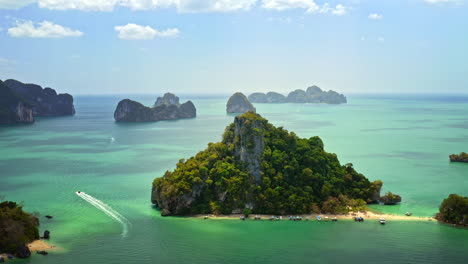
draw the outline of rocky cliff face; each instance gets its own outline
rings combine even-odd
[[[14,80],[5,80],[4,84],[26,104],[30,105],[32,108],[34,116],[55,116],[74,115],[75,111],[73,101],[73,97],[69,94],[57,94],[55,90],[50,88],[42,88],[41,86],[33,84],[27,84]]]
[[[235,144],[235,155],[238,159],[246,164],[249,171],[257,183],[261,183],[261,160],[264,149],[264,133],[265,129],[263,120],[258,119],[250,120],[243,116],[237,116],[234,121],[234,137],[237,144]]]
[[[33,123],[34,119],[32,107],[22,102],[18,96],[16,96],[0,79],[0,124],[28,123]]]
[[[163,105],[180,105],[179,101],[179,97],[178,97],[171,93],[167,93],[162,97],[158,97],[155,103],[155,107]]]
[[[226,108],[227,113],[244,113],[250,111],[256,112],[255,111],[257,110],[255,108],[250,102],[245,95],[239,92],[237,92],[230,97],[227,103]]]
[[[193,103],[190,100],[183,104],[179,104],[179,98],[172,94],[166,93],[163,98],[159,97],[156,102],[154,107],[147,107],[138,102],[129,99],[125,99],[119,102],[114,113],[114,117],[117,122],[151,122],[165,120],[170,120],[196,117],[196,109]]]

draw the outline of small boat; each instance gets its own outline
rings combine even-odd
[[[328,222],[329,219],[327,215],[325,218],[325,222]]]
[[[8,255],[7,258],[11,260],[12,259],[14,259],[14,256],[12,255]]]
[[[302,219],[302,216],[296,216],[296,220],[299,221],[303,220]]]
[[[268,219],[271,221],[275,220],[275,218],[276,217],[272,216]]]
[[[307,217],[306,216],[305,221],[309,221],[309,217]]]
[[[42,255],[48,255],[48,252],[44,250],[40,251],[38,251],[35,253]]]
[[[334,219],[333,217],[331,221],[333,222],[337,222],[338,221],[337,217],[334,217]]]
[[[379,221],[379,223],[383,225],[384,224],[386,224],[386,220],[384,218],[380,218]]]
[[[405,215],[407,216],[411,216],[413,214],[409,212],[406,212]]]
[[[254,218],[254,220],[261,220],[261,216],[256,215]]]
[[[357,222],[364,222],[364,218],[362,217],[354,217],[354,220]]]
[[[79,194],[82,192],[79,190],[76,192]]]
[[[46,215],[44,216],[48,219],[52,219],[53,217],[54,216]]]
[[[246,221],[245,220],[246,217],[245,216],[240,216],[240,220]]]
[[[322,218],[319,214],[319,216],[317,216],[317,220],[320,221],[322,220]]]
[[[293,220],[293,217],[291,216],[289,216],[289,220]]]
[[[209,217],[208,216],[204,216],[204,219],[208,219]]]

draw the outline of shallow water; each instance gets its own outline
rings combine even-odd
[[[55,216],[50,220],[42,219],[41,230],[50,229],[53,242],[65,249],[65,253],[53,253],[47,256],[37,256],[17,263],[112,263],[124,261],[136,263],[282,263],[292,261],[298,263],[352,261],[363,263],[467,263],[468,231],[432,222],[409,222],[393,221],[384,226],[372,221],[361,223],[342,221],[337,223],[248,221],[228,220],[207,220],[184,218],[162,218],[150,203],[151,181],[171,169],[180,158],[188,158],[207,146],[208,142],[219,141],[224,128],[233,120],[233,115],[225,115],[225,98],[191,98],[198,110],[198,117],[194,119],[140,124],[118,124],[113,121],[113,111],[120,97],[75,97],[77,113],[75,117],[41,118],[32,126],[0,126],[0,193],[11,200],[24,201],[26,210]],[[380,179],[384,181],[384,190],[401,194],[404,203],[396,206],[372,206],[385,212],[400,214],[410,211],[417,216],[432,216],[442,199],[452,192],[468,196],[468,164],[450,163],[447,155],[468,150],[468,96],[434,96],[400,95],[384,96],[350,95],[348,105],[336,105],[256,104],[257,111],[275,125],[284,127],[302,137],[321,136],[327,151],[336,153],[342,163],[352,162],[355,168],[372,180]],[[127,237],[121,237],[122,225],[77,196],[76,190],[82,190],[112,207],[130,222]],[[156,96],[130,97],[150,105]]]

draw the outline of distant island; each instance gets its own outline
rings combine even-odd
[[[439,213],[435,216],[439,221],[456,225],[464,226],[468,226],[468,197],[464,197],[456,194],[451,194],[445,199],[444,199],[439,208]]]
[[[244,113],[250,111],[251,111],[255,112],[256,110],[249,100],[243,93],[237,92],[231,96],[228,101],[226,107],[226,112],[229,113]]]
[[[12,79],[2,82],[0,79],[0,124],[28,123],[32,123],[35,121],[35,117],[44,117],[74,115],[75,111],[73,101],[73,97],[69,94],[57,94],[55,90],[50,88],[42,88],[41,86],[34,84],[26,84]]]
[[[382,185],[381,181],[370,182],[365,176],[355,171],[352,164],[341,165],[336,155],[325,151],[323,141],[318,137],[300,138],[294,133],[273,125],[256,113],[248,112],[235,118],[233,123],[226,128],[221,142],[208,144],[208,148],[187,159],[178,161],[175,171],[167,171],[163,177],[154,179],[151,200],[160,209],[163,216],[175,215],[255,213],[260,214],[302,214],[316,212],[346,213],[350,210],[362,210],[367,203],[378,202]]]
[[[449,156],[451,162],[461,162],[468,163],[468,153],[462,152],[459,154],[453,154]]]
[[[345,96],[336,92],[332,90],[328,91],[324,91],[316,85],[308,87],[306,91],[298,89],[289,93],[287,97],[281,94],[274,92],[268,92],[267,94],[261,93],[253,93],[248,97],[251,102],[256,103],[317,103],[336,104],[347,103],[347,100]]]
[[[39,222],[38,218],[28,213],[23,211],[22,206],[10,201],[5,201],[0,203],[0,253],[6,253],[13,254],[17,257],[22,258],[28,258],[31,254],[27,244],[39,239],[39,232],[38,228]]]
[[[162,97],[158,97],[153,107],[148,107],[138,102],[129,99],[125,99],[119,102],[114,113],[115,122],[151,122],[165,120],[171,120],[196,117],[196,109],[194,105],[190,100],[182,104],[178,103],[180,98],[171,93],[167,93]]]

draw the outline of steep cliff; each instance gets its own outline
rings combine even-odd
[[[163,177],[154,179],[151,201],[162,210],[162,215],[185,215],[206,213],[225,214],[240,212],[244,209],[251,209],[253,213],[282,214],[290,214],[309,213],[332,197],[345,197],[347,201],[352,201],[357,204],[374,201],[378,196],[382,185],[380,181],[372,183],[363,175],[357,172],[349,165],[340,165],[336,155],[324,151],[323,142],[317,137],[306,139],[299,138],[294,133],[275,127],[259,115],[252,112],[248,112],[234,118],[234,122],[228,126],[224,132],[222,142],[208,144],[208,148],[187,160],[180,160],[174,171],[167,171]],[[331,202],[327,202],[324,208],[328,208]]]
[[[151,122],[165,120],[170,120],[196,117],[196,109],[193,103],[190,100],[183,104],[179,104],[179,98],[173,94],[167,93],[162,98],[158,97],[154,107],[147,107],[138,102],[129,99],[125,99],[119,102],[114,113],[114,117],[117,122]]]
[[[28,123],[33,123],[34,119],[32,107],[22,102],[20,98],[16,95],[0,80],[0,124]]]
[[[73,97],[69,94],[57,94],[55,90],[50,88],[42,88],[41,86],[34,84],[27,84],[11,79],[4,81],[5,85],[9,87],[13,93],[17,95],[25,104],[32,106],[34,116],[58,116],[73,115],[75,114],[75,110],[73,102]]]
[[[237,92],[230,97],[227,103],[226,108],[227,113],[244,113],[250,111],[256,112],[255,111],[257,110],[255,108],[244,94]]]

